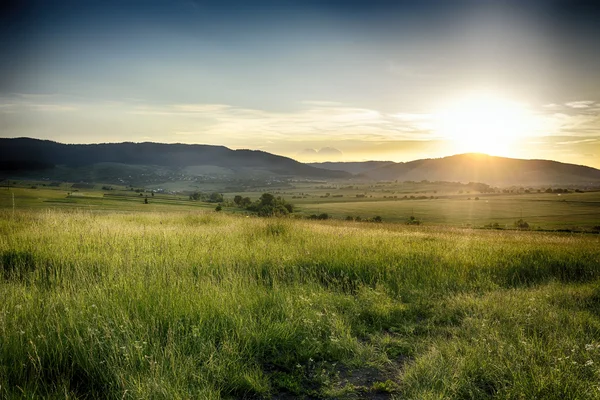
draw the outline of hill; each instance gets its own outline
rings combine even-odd
[[[390,163],[374,169],[369,169],[361,174],[362,177],[377,180],[422,181],[420,180],[441,181],[478,182],[501,186],[518,185],[534,186],[539,185],[600,185],[600,170],[586,166],[570,164],[547,160],[534,160],[516,159],[469,153],[434,159],[425,159],[402,163]]]
[[[265,181],[283,178],[334,179],[352,178],[381,181],[423,181],[480,182],[495,186],[600,185],[600,169],[548,160],[531,160],[507,158],[471,153],[433,159],[425,159],[397,163],[389,161],[345,162],[331,162],[304,164],[289,158],[255,150],[233,150],[223,146],[151,143],[64,144],[50,141],[27,138],[0,139],[0,176],[15,176],[73,181],[85,181],[147,185],[163,182],[209,180],[219,179],[234,182]]]
[[[159,169],[164,177],[176,173],[187,176],[233,176],[240,178],[247,176],[271,177],[276,176],[295,176],[320,179],[345,178],[351,176],[347,172],[322,169],[300,163],[292,159],[256,150],[233,150],[223,146],[149,143],[65,144],[50,141],[27,138],[0,139],[0,168],[5,174],[18,172],[33,176],[37,174],[75,176],[79,173],[85,176],[79,179],[88,179],[97,169],[113,171],[102,177],[108,182],[117,178],[117,174],[129,176],[139,170],[146,174]],[[139,168],[142,166],[151,166],[159,168]]]
[[[331,162],[309,163],[306,164],[308,165],[319,168],[330,170],[336,170],[348,172],[352,174],[363,174],[372,170],[386,166],[395,163],[391,161],[366,161],[364,162]]]

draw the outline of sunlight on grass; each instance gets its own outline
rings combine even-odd
[[[597,284],[600,274],[599,236],[468,230],[371,224],[359,230],[354,223],[248,218],[212,213],[92,213],[85,211],[4,212],[0,221],[0,392],[3,397],[211,398],[277,395],[350,397],[363,393],[401,393],[411,398],[560,397],[597,398],[600,326]],[[360,370],[367,366],[379,371],[369,384],[360,380]]]

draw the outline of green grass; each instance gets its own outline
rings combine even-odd
[[[337,219],[344,219],[349,216],[365,219],[381,216],[385,222],[405,223],[412,214],[427,225],[464,226],[480,227],[494,223],[504,228],[512,228],[515,221],[522,218],[533,228],[547,230],[564,229],[589,231],[600,225],[600,192],[557,194],[477,194],[449,195],[445,198],[429,200],[390,200],[378,194],[372,198],[358,198],[354,196],[338,198],[322,198],[314,194],[327,189],[320,189],[307,198],[293,199],[293,192],[279,193],[296,206],[299,216],[326,213]],[[149,199],[149,204],[144,204],[144,197],[132,191],[116,190],[112,191],[82,190],[75,192],[68,188],[43,188],[33,189],[20,187],[9,190],[0,187],[0,209],[12,209],[14,195],[15,210],[46,209],[50,208],[65,209],[76,208],[102,212],[108,211],[149,212],[214,210],[215,204],[190,201],[185,195],[157,194]],[[261,194],[257,192],[241,192],[255,201]],[[224,207],[227,212],[246,212],[241,209]],[[231,200],[236,193],[226,193],[225,198]],[[307,188],[300,193],[309,193]]]
[[[174,212],[95,212],[91,209],[0,210],[0,398],[269,398],[273,396],[339,398],[387,396],[414,399],[550,398],[573,399],[600,398],[600,235],[507,231],[485,231],[445,227],[265,219],[199,211],[183,212],[175,204]]]
[[[521,218],[527,221],[531,226],[546,229],[569,228],[582,229],[600,226],[600,192],[566,194],[559,196],[555,194],[501,195],[465,195],[433,200],[414,200],[364,199],[360,201],[356,199],[348,199],[344,201],[329,199],[325,202],[299,203],[300,210],[307,214],[327,212],[336,218],[354,217],[359,216],[364,219],[371,218],[377,215],[390,222],[405,222],[412,214],[429,224],[462,226],[466,225],[481,226],[495,222],[502,226],[512,227],[513,222]]]
[[[181,195],[156,194],[152,196],[148,193],[139,194],[132,191],[112,191],[84,190],[74,191],[70,188],[50,189],[42,189],[16,188],[9,190],[2,188],[0,192],[0,209],[13,210],[13,194],[15,211],[58,209],[70,210],[77,209],[102,212],[111,211],[155,212],[168,211],[179,211],[186,212],[204,209],[212,211],[216,205],[212,204],[188,201],[188,197]],[[144,204],[145,196],[148,196],[149,204]]]

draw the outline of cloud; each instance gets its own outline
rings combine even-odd
[[[307,148],[295,154],[295,157],[306,162],[337,161],[343,159],[344,153],[338,149],[333,147],[324,147],[317,150],[314,148]]]
[[[595,142],[599,140],[595,138],[590,138],[592,139],[571,140],[567,141],[556,142],[556,144],[562,145],[577,144],[584,143]]]
[[[211,113],[218,112],[230,109],[231,107],[227,105],[219,104],[177,104],[172,106],[173,109],[181,112],[190,113]]]
[[[251,139],[260,136],[262,141],[275,140],[304,141],[310,139],[322,141],[324,136],[340,138],[352,137],[367,140],[395,139],[428,140],[433,137],[431,126],[424,115],[414,118],[405,118],[400,115],[387,115],[373,109],[345,106],[334,102],[310,101],[301,103],[308,107],[299,110],[287,112],[276,112],[231,106],[222,104],[178,104],[157,106],[153,105],[137,105],[128,112],[139,115],[162,117],[171,117],[180,121],[185,121],[186,129],[176,129],[177,132],[199,132],[203,135],[221,135],[228,138]]]
[[[318,152],[319,155],[328,156],[342,156],[343,154],[340,150],[332,147],[323,147],[325,148],[321,148]]]
[[[314,101],[303,101],[300,103],[305,105],[320,106],[325,107],[332,106],[342,106],[343,104],[339,102],[327,101],[316,101],[312,100]]]
[[[312,148],[303,149],[303,150],[297,154],[302,155],[304,155],[313,156],[318,154],[317,150],[316,150]]]
[[[582,101],[574,101],[565,103],[566,106],[571,108],[578,109],[582,109],[589,108],[594,105],[595,102],[590,100],[584,100]]]
[[[18,102],[0,103],[0,112],[9,113],[30,112],[34,111],[41,112],[67,112],[74,111],[78,109],[76,106],[68,104],[52,103],[35,103],[27,101]]]

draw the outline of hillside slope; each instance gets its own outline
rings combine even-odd
[[[391,161],[367,161],[363,162],[331,162],[309,163],[306,164],[315,167],[329,170],[333,170],[344,171],[354,174],[363,174],[372,170],[386,166],[395,163]]]
[[[279,176],[298,176],[314,178],[343,178],[351,176],[346,172],[321,169],[304,164],[289,158],[255,150],[233,150],[223,146],[149,143],[140,143],[74,144],[64,144],[51,141],[23,138],[13,139],[0,139],[0,167],[6,171],[30,171],[59,166],[77,168],[106,163],[134,165],[148,165],[179,169],[194,166],[212,166],[225,168],[234,173],[249,169],[264,171],[267,174]]]
[[[437,181],[481,182],[493,185],[557,185],[580,184],[600,184],[600,170],[586,166],[570,164],[547,160],[532,160],[516,159],[492,156],[481,154],[462,154],[436,159],[425,159],[402,163],[389,164],[363,173],[362,177],[378,180],[405,180],[418,181],[424,180]]]

